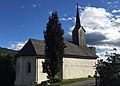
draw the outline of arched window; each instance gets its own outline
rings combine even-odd
[[[27,72],[30,73],[31,73],[31,64],[32,63],[28,62],[28,68]]]

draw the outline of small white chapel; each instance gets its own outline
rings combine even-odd
[[[86,32],[84,28],[81,25],[79,13],[78,3],[77,5],[76,19],[76,23],[75,27],[72,32],[72,42],[71,42],[64,40],[65,45],[67,46],[65,49],[65,51],[63,59],[63,63],[62,72],[60,73],[63,79],[68,79],[81,78],[90,76],[94,76],[95,72],[95,66],[97,62],[97,56],[95,53],[95,48],[91,47],[88,47],[86,44]],[[45,73],[43,73],[42,63],[44,60],[45,52],[44,54],[45,45],[44,40],[30,39],[28,41],[18,53],[16,57],[16,76],[14,85],[17,86],[27,86],[31,85],[35,83],[39,84],[43,81],[47,80],[47,74]]]

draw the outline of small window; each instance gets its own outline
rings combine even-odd
[[[31,64],[32,63],[28,62],[28,73],[31,73]]]
[[[20,67],[20,63],[18,61],[17,66],[17,70],[16,70],[19,75]]]

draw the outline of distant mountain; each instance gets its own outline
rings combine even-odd
[[[1,48],[0,46],[0,56],[6,56],[10,55],[11,56],[15,56],[17,53],[17,51],[5,48]]]

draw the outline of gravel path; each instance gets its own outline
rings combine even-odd
[[[91,79],[93,80],[89,80],[77,82],[69,84],[63,85],[60,86],[95,86],[95,79]]]

